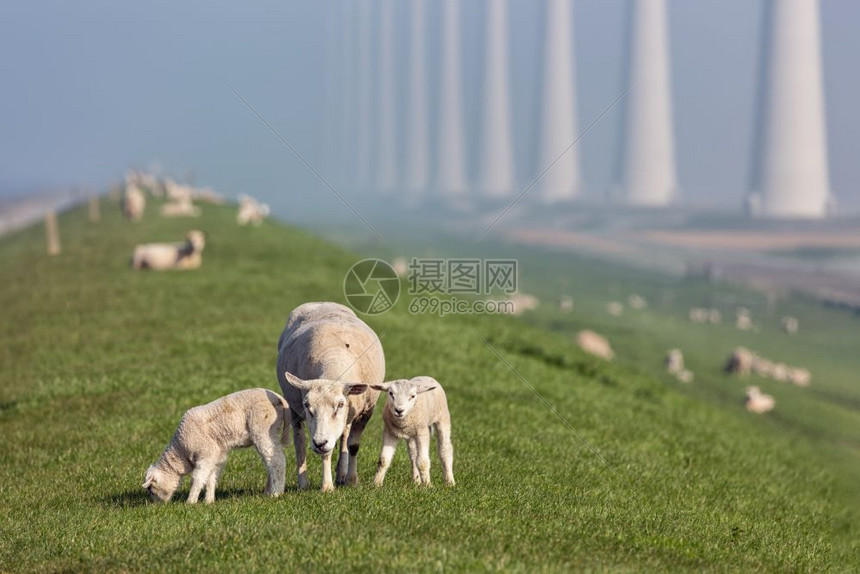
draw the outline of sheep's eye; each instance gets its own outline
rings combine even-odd
[[[415,399],[417,395],[413,394],[410,397],[410,399]]]
[[[389,394],[389,396],[393,397],[394,395],[393,390],[390,390],[388,394]]]

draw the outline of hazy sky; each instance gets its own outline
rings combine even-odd
[[[351,201],[363,201],[349,186],[349,166],[335,166],[322,152],[326,122],[325,89],[328,16],[343,13],[343,0],[328,2],[121,2],[101,0],[74,3],[58,0],[5,1],[0,8],[0,193],[11,194],[52,185],[81,184],[100,186],[119,177],[127,166],[158,165],[180,177],[192,172],[197,182],[231,194],[243,192],[264,197],[278,209],[296,205],[343,210],[312,174],[227,88],[228,82]],[[740,206],[747,179],[762,2],[751,0],[669,0],[675,121],[680,184],[685,202]],[[822,25],[832,188],[842,204],[860,205],[860,128],[858,59],[860,55],[860,3],[855,0],[822,0]],[[574,0],[574,20],[579,124],[584,129],[622,90],[622,36],[625,0]],[[518,180],[523,187],[537,174],[537,136],[543,1],[510,0],[510,71]],[[470,173],[476,172],[483,47],[483,1],[462,2],[464,98]],[[614,109],[581,141],[580,151],[587,196],[599,197],[607,186],[617,142],[619,110]],[[437,109],[440,1],[428,0],[428,83],[432,139]],[[397,71],[402,79],[407,59],[408,1],[397,1]],[[356,32],[336,29],[333,47]],[[350,90],[337,89],[341,102],[350,103]],[[400,98],[398,118],[405,114]],[[404,142],[402,121],[398,136]]]

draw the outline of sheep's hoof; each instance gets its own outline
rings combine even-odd
[[[321,488],[321,492],[331,492],[335,490],[334,485],[330,483],[328,484],[324,484]]]

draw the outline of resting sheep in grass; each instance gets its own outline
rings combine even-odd
[[[746,409],[750,412],[760,414],[771,411],[775,405],[775,400],[773,396],[761,393],[759,387],[755,386],[746,387],[745,402]]]
[[[163,217],[169,218],[180,217],[199,217],[201,213],[200,207],[194,206],[190,200],[183,200],[181,201],[166,203],[161,206],[160,212]]]
[[[172,269],[195,269],[200,267],[202,263],[202,254],[205,244],[205,237],[202,231],[193,230],[187,233],[187,241],[180,243],[158,243],[138,245],[135,249],[132,259],[132,268],[137,269],[167,270]]]
[[[284,492],[285,476],[285,461],[282,444],[282,435],[289,416],[289,407],[282,397],[269,390],[259,388],[236,392],[204,405],[192,408],[184,414],[173,437],[158,461],[148,468],[143,486],[149,493],[152,501],[168,502],[177,489],[184,475],[191,473],[191,485],[187,503],[196,503],[205,486],[205,502],[212,503],[215,499],[215,488],[226,461],[228,453],[231,449],[255,446],[269,472],[265,493],[276,497]]]
[[[291,408],[299,488],[308,489],[306,457],[306,439],[303,428],[304,420],[308,422],[312,449],[322,457],[322,491],[333,490],[331,463],[332,453],[340,437],[341,442],[336,474],[338,484],[354,484],[358,483],[357,458],[362,434],[371,417],[379,395],[378,391],[368,388],[368,384],[380,384],[384,381],[385,361],[381,344],[375,333],[348,308],[336,303],[305,303],[292,311],[279,341],[277,373],[282,391]]]
[[[578,346],[584,351],[590,354],[601,358],[610,361],[614,358],[614,353],[608,340],[604,337],[591,330],[583,330],[578,333],[576,340]]]
[[[431,483],[429,450],[430,444],[430,427],[434,427],[437,435],[437,449],[443,470],[444,482],[449,485],[455,485],[453,473],[453,447],[451,441],[451,430],[450,417],[445,392],[439,383],[431,377],[423,376],[411,379],[371,385],[373,389],[386,392],[388,396],[383,414],[384,425],[383,436],[383,444],[374,481],[374,485],[381,486],[394,455],[398,440],[403,439],[407,441],[411,461],[414,482],[427,485]]]
[[[242,193],[238,198],[239,208],[237,214],[237,223],[242,226],[250,224],[257,226],[261,225],[263,221],[269,215],[270,210],[268,205],[259,202],[255,199]]]

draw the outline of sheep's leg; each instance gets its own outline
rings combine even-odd
[[[273,441],[271,437],[267,437],[259,442],[256,446],[262,460],[267,470],[268,476],[265,492],[266,495],[273,496],[278,496],[284,492],[285,480],[285,457],[276,435]]]
[[[418,451],[418,468],[421,478],[422,483],[426,485],[430,485],[430,460],[429,456],[430,436],[429,427],[421,430],[417,435],[416,440]]]
[[[214,503],[216,487],[222,471],[226,462],[226,457],[213,467],[208,478],[207,478],[205,490],[205,502],[208,504]]]
[[[357,465],[358,463],[357,457],[359,452],[361,437],[372,414],[372,411],[359,416],[353,423],[351,431],[348,438],[349,460],[349,464],[346,481],[346,484],[354,485],[358,483]]]
[[[351,429],[351,424],[348,423],[345,428],[340,440],[340,449],[336,469],[336,484],[341,485],[346,484],[348,467],[350,462],[350,454],[348,451],[348,439]]]
[[[390,465],[396,450],[397,442],[397,438],[386,430],[383,433],[383,445],[378,463],[377,470],[374,480],[375,486],[381,486],[384,481],[385,475]]]
[[[412,479],[414,483],[419,484],[421,480],[418,465],[418,449],[417,444],[414,438],[411,438],[407,440],[409,456],[412,468]]]
[[[191,477],[191,486],[187,502],[191,504],[197,503],[200,494],[206,484],[213,469],[212,464],[203,463],[199,463],[192,472]]]
[[[309,482],[307,476],[307,448],[306,437],[304,432],[302,419],[299,419],[297,414],[293,412],[293,437],[296,456],[296,463],[298,482],[298,488],[303,491],[309,487]]]
[[[334,491],[334,485],[332,481],[332,451],[322,455],[322,479],[323,481],[321,491],[325,492]]]
[[[453,486],[455,482],[453,474],[453,448],[451,440],[451,432],[450,421],[441,421],[435,425],[437,436],[437,450],[442,465],[444,481],[448,485]]]

